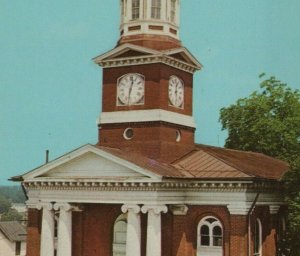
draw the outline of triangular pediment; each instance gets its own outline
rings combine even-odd
[[[109,67],[113,67],[133,65],[139,65],[157,63],[163,63],[192,73],[202,68],[202,66],[197,60],[187,49],[183,47],[161,51],[159,51],[152,49],[132,44],[126,43],[128,44],[123,44],[93,59],[94,62],[99,65],[106,68]]]
[[[94,180],[125,181],[132,180],[159,180],[160,178],[158,175],[135,164],[113,155],[91,145],[87,145],[46,164],[22,176],[24,180],[76,180],[83,180],[81,179]]]
[[[165,50],[164,53],[165,54],[168,56],[184,62],[194,66],[198,68],[196,69],[201,69],[202,67],[202,65],[186,48],[182,47],[181,48],[177,48],[168,50]]]
[[[156,55],[161,54],[160,52],[155,50],[135,45],[131,44],[124,44],[122,45],[117,47],[101,55],[96,57],[93,59],[96,64],[100,63],[100,62],[114,59],[118,59],[134,57],[150,55]]]

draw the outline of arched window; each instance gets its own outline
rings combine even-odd
[[[222,256],[223,254],[223,229],[221,224],[219,220],[213,217],[206,217],[200,221],[198,225],[197,251],[197,255],[205,255]]]
[[[116,220],[114,224],[113,233],[113,256],[125,256],[126,254],[126,245],[127,225],[127,215],[125,214],[121,214]]]
[[[286,228],[286,221],[284,217],[280,218],[278,225],[278,236],[277,234],[278,240],[283,240],[285,238]]]
[[[151,18],[156,19],[160,19],[161,17],[161,0],[152,0],[151,9]]]
[[[131,7],[132,13],[132,20],[135,20],[140,18],[140,0],[132,0],[132,9]]]
[[[262,227],[260,219],[257,219],[255,223],[254,234],[254,256],[261,256],[262,254]]]

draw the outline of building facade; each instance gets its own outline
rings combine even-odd
[[[19,222],[15,221],[3,221],[1,222],[0,223],[0,255],[7,256],[25,256],[26,254],[26,230]]]
[[[12,178],[22,182],[28,197],[28,237],[27,256],[34,256],[214,256],[276,256],[277,243],[284,228],[284,203],[280,179],[288,169],[286,163],[258,153],[239,151],[195,144],[194,137],[196,127],[193,115],[193,86],[193,74],[202,67],[196,58],[182,44],[179,37],[179,23],[180,5],[179,0],[121,0],[120,4],[121,14],[120,39],[114,49],[94,58],[94,62],[103,68],[102,101],[102,112],[98,120],[99,140],[96,145],[86,145],[23,175]]]

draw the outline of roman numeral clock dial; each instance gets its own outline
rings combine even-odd
[[[169,80],[169,105],[179,108],[183,108],[184,98],[184,86],[183,82],[179,78],[175,76],[171,76]]]
[[[118,79],[117,88],[117,105],[119,106],[134,105],[139,105],[144,104],[144,77],[139,74],[131,73],[123,76]]]

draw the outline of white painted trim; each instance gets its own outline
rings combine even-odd
[[[104,60],[109,58],[113,58],[126,52],[130,50],[148,54],[150,55],[154,55],[162,53],[161,52],[148,48],[131,44],[129,43],[125,43],[109,51],[94,58],[93,59],[94,62],[98,64],[100,62]]]
[[[189,61],[192,61],[194,65],[199,67],[202,68],[203,66],[193,55],[187,48],[183,47],[179,48],[177,48],[163,51],[166,55],[170,55],[183,53],[191,60]]]
[[[139,173],[143,174],[143,176],[147,176],[155,180],[161,180],[161,176],[157,175],[150,171],[140,167],[128,161],[115,156],[96,147],[88,144],[62,156],[61,157],[46,164],[23,175],[24,181],[32,180],[36,180],[37,177],[42,175],[54,168],[71,161],[76,158],[90,152],[95,153],[95,154],[108,160],[128,168]],[[53,180],[53,177],[48,180]]]
[[[259,241],[258,248],[259,246],[258,251],[259,252],[255,252],[255,250],[253,255],[257,256],[261,256],[262,254],[262,224],[260,219],[258,217],[255,222],[254,235],[253,243],[255,243],[256,237],[255,239],[256,233],[256,226],[257,228],[256,224],[258,224],[259,239],[258,243]]]
[[[138,46],[131,44],[127,43],[121,45],[116,48],[94,58],[93,59],[94,63],[98,64],[104,68],[109,67],[127,66],[134,65],[138,65],[154,63],[162,63],[173,66],[191,73],[195,72],[195,70],[200,70],[202,67],[201,63],[197,61],[197,60],[186,48],[182,47],[170,50],[164,51],[158,51],[144,47]],[[147,55],[139,56],[122,58],[118,58],[118,56],[130,50],[145,53]],[[190,61],[182,61],[174,58],[170,55],[178,53],[184,53]]]
[[[193,128],[197,128],[193,117],[191,116],[181,114],[169,111],[158,109],[154,109],[152,110],[142,110],[124,111],[106,112],[102,112],[98,120],[98,124],[110,124],[117,123],[140,122],[152,122],[159,121],[171,123]]]

